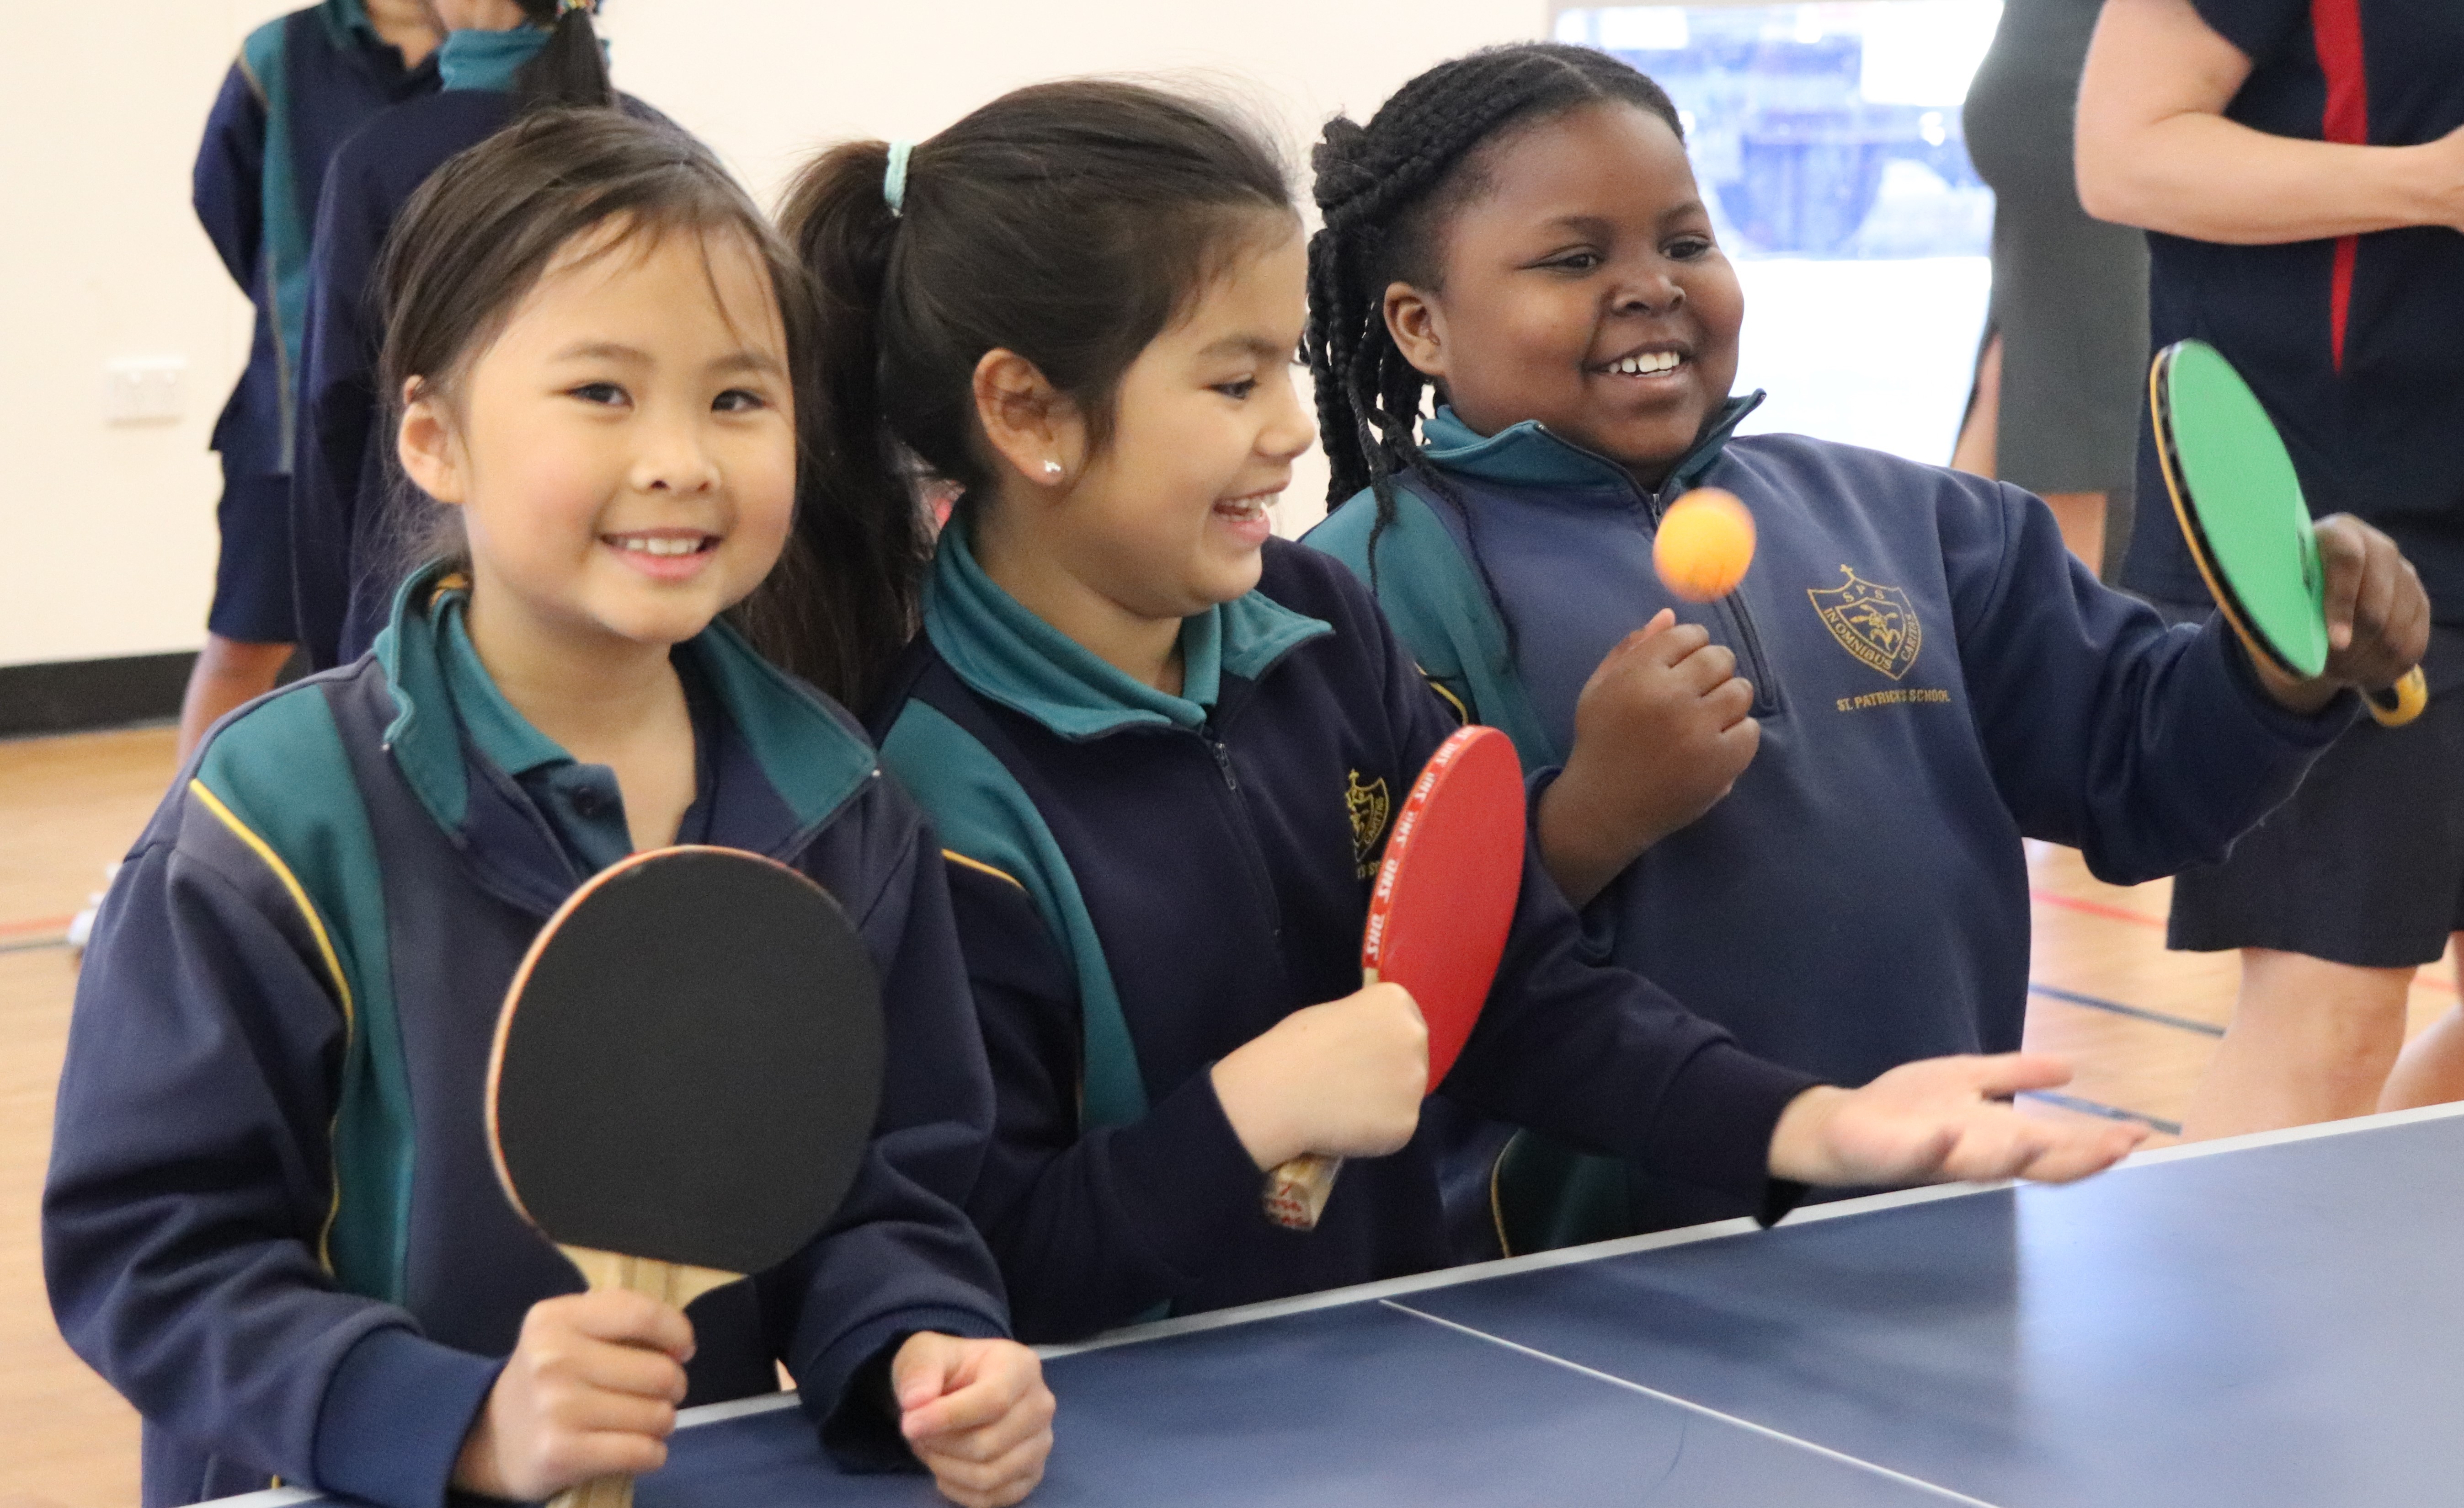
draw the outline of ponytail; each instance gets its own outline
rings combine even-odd
[[[519,0],[521,10],[530,24],[548,28],[548,39],[538,55],[515,73],[513,92],[517,114],[557,107],[613,105],[616,96],[594,22],[595,0]]]
[[[782,561],[742,610],[745,627],[764,653],[784,668],[831,691],[861,713],[917,623],[922,571],[932,548],[906,460],[883,417],[880,393],[880,306],[897,222],[882,193],[890,150],[879,141],[836,146],[802,172],[791,188],[780,219],[817,299],[808,356],[794,381],[803,470],[793,540]]]
[[[1141,352],[1240,255],[1297,228],[1284,165],[1262,132],[1232,110],[1128,82],[1082,78],[1017,89],[900,153],[878,140],[828,149],[800,173],[781,211],[781,227],[819,290],[811,362],[796,375],[811,465],[797,528],[846,579],[835,594],[764,615],[787,632],[759,641],[775,659],[811,676],[816,663],[858,667],[841,674],[872,685],[913,629],[930,554],[912,463],[964,489],[952,524],[962,527],[994,478],[977,419],[972,375],[985,352],[1001,347],[1026,358],[1085,416],[1093,446],[1109,443],[1121,378]]]

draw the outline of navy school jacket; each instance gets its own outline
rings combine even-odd
[[[481,74],[478,84],[450,73],[446,90],[385,112],[336,154],[316,226],[300,383],[301,433],[292,482],[293,566],[300,644],[316,669],[349,663],[372,643],[407,565],[398,531],[386,528],[392,434],[381,431],[384,407],[374,382],[384,333],[373,305],[375,269],[388,233],[411,195],[446,160],[492,136],[511,121],[515,103],[501,76]],[[664,119],[629,99],[624,107],[646,118]],[[441,55],[451,64],[455,42],[471,33],[455,33]]]
[[[1645,853],[1585,910],[1586,928],[1618,964],[1644,971],[1759,1055],[1851,1085],[1915,1058],[2019,1047],[2028,980],[2030,916],[2023,835],[2078,846],[2100,878],[2128,884],[2213,858],[2287,794],[2353,714],[2349,696],[2314,720],[2291,716],[2268,699],[2223,624],[2174,629],[2069,559],[2048,509],[2020,489],[1850,446],[1790,435],[1727,436],[1758,398],[1735,401],[1658,494],[1643,493],[1619,467],[1527,421],[1484,440],[1443,410],[1426,428],[1428,465],[1461,495],[1470,518],[1440,499],[1426,472],[1401,479],[1397,521],[1377,540],[1377,598],[1423,670],[1480,721],[1505,729],[1543,778],[1570,749],[1578,692],[1606,652],[1665,606],[1733,650],[1756,695],[1760,752],[1725,800]],[[1736,593],[1707,606],[1679,602],[1659,583],[1650,560],[1660,509],[1699,484],[1735,492],[1758,520],[1758,556]],[[1361,493],[1307,537],[1366,581],[1375,499]],[[1692,1190],[1638,1181],[1642,1225],[1678,1225],[1742,1212]],[[1467,552],[1474,540],[1516,629],[1514,649]]]
[[[539,925],[586,876],[555,831],[621,811],[606,769],[569,762],[515,774],[482,752],[481,718],[546,745],[495,697],[456,696],[428,609],[405,605],[371,655],[253,702],[219,725],[152,820],[106,898],[78,983],[43,1213],[45,1275],[64,1337],[143,1414],[146,1508],[261,1488],[274,1476],[406,1508],[440,1503],[459,1445],[535,1301],[582,1288],[576,1273],[501,1194],[484,1139],[483,1080],[498,1002]],[[789,862],[832,891],[868,941],[884,983],[889,1071],[876,1136],[847,1201],[824,1233],[788,1264],[694,1303],[693,1403],[775,1390],[774,1358],[785,1361],[826,1444],[851,1467],[910,1462],[871,1379],[889,1343],[920,1329],[984,1338],[1006,1333],[998,1273],[960,1208],[981,1157],[993,1106],[932,831],[843,714],[715,626],[682,651],[710,703],[693,835]]]
[[[1071,1338],[1166,1307],[1180,1314],[1427,1270],[1453,1260],[1439,1187],[1442,1112],[1394,1157],[1350,1161],[1314,1232],[1279,1230],[1261,1213],[1262,1178],[1223,1116],[1206,1070],[1297,1009],[1357,991],[1367,896],[1392,817],[1427,757],[1455,726],[1359,587],[1331,560],[1269,540],[1259,588],[1187,622],[1182,698],[1134,683],[1037,619],[980,572],[958,526],[943,534],[919,637],[879,715],[885,761],[933,814],[952,855],[952,891],[996,1086],[997,1130],[970,1208],[1001,1264],[1022,1338]],[[1574,917],[1529,855],[1507,954],[1481,1023],[1437,1100],[1644,1160],[1668,1175],[1778,1212],[1796,1191],[1767,1179],[1768,1142],[1780,1111],[1813,1077],[1759,1062],[1638,977],[1580,962]]]
[[[378,36],[361,0],[327,0],[262,24],[247,36],[211,109],[191,177],[197,217],[233,280],[257,305],[250,359],[212,432],[212,445],[234,474],[275,477],[292,468],[295,378],[300,364],[313,227],[328,163],[342,142],[379,111],[434,88],[438,72],[432,59],[407,71],[397,50]]]

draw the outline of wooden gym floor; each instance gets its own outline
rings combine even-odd
[[[0,1508],[128,1508],[138,1500],[137,1423],[131,1411],[65,1348],[52,1323],[40,1275],[36,1216],[54,1098],[76,974],[61,933],[142,826],[173,772],[171,730],[152,729],[0,743]],[[2078,1074],[2066,1096],[2080,1108],[2147,1122],[2167,1143],[2229,1012],[2236,969],[2231,955],[2167,954],[2163,945],[2167,885],[2111,888],[2089,877],[2075,852],[2031,843],[2035,935],[2028,1045],[2069,1056]],[[2416,1031],[2457,998],[2453,957],[2419,975],[2411,1002]]]

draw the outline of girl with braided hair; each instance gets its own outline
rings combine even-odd
[[[2343,686],[2389,682],[2421,652],[2419,588],[2386,537],[2349,519],[2321,525],[2350,635],[2321,679],[2294,684],[2253,663],[2222,623],[2174,629],[2069,559],[2047,507],[2018,488],[1802,435],[1734,435],[1761,396],[1731,397],[1745,302],[1687,163],[1680,119],[1662,91],[1622,61],[1583,48],[1529,43],[1443,62],[1407,83],[1365,126],[1337,119],[1318,148],[1309,347],[1337,507],[1309,539],[1368,583],[1424,673],[1468,714],[1513,736],[1537,791],[1533,823],[1548,868],[1612,959],[1651,975],[1758,1055],[1848,1084],[1922,1057],[2018,1048],[2027,982],[2029,914],[2022,835],[2079,846],[2100,876],[2127,883],[2212,858],[2283,796],[2354,714]],[[1500,1199],[1527,1247],[1743,1213],[1734,1195],[1590,1163],[1525,1137],[1506,1156]],[[1700,609],[1674,600],[1652,570],[1653,534],[1666,505],[1700,484],[1737,494],[1757,519],[1761,553],[1736,591]]]
[[[831,517],[916,518],[909,456],[965,488],[925,577],[919,635],[889,675],[872,721],[886,763],[935,818],[995,1086],[994,1133],[967,1207],[1000,1262],[1022,1339],[1065,1340],[1155,1312],[1190,1312],[1420,1271],[1456,1259],[1437,1180],[1452,1106],[1616,1150],[1775,1213],[1808,1183],[2019,1172],[2072,1178],[2104,1165],[2136,1139],[2122,1127],[2029,1121],[1985,1098],[2059,1075],[2041,1058],[1935,1063],[1855,1095],[1753,1059],[1634,974],[1586,964],[1573,915],[1529,854],[1507,952],[1480,1028],[1425,1115],[1426,1036],[1414,1002],[1393,984],[1360,987],[1359,939],[1389,818],[1454,721],[1403,655],[1363,588],[1329,558],[1270,537],[1266,511],[1313,436],[1289,371],[1305,326],[1304,249],[1281,164],[1251,129],[1221,109],[1128,83],[1078,80],[1015,91],[920,144],[848,143],[804,170],[783,218],[824,295],[807,444],[821,457],[803,505]],[[1313,1232],[1282,1230],[1261,1209],[1265,1171],[1306,1150],[1354,1157]],[[791,665],[804,660],[794,625],[768,623],[765,647]]]

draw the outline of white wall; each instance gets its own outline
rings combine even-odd
[[[0,599],[0,665],[173,651],[200,644],[212,576],[218,479],[206,436],[247,350],[248,313],[188,211],[187,171],[209,105],[242,35],[281,5],[250,0],[124,0],[115,5],[13,5],[0,64],[0,172],[13,211],[0,244],[0,455],[10,458],[0,508],[20,561]],[[620,83],[705,136],[765,198],[814,145],[852,135],[922,138],[1007,86],[1074,72],[1206,72],[1283,122],[1296,163],[1322,119],[1339,108],[1362,114],[1428,62],[1485,43],[1543,33],[1548,0],[1253,0],[1228,6],[1182,0],[888,0],[869,6],[808,0],[610,0],[605,17]],[[100,394],[106,361],[153,355],[187,358],[186,414],[174,424],[106,427]],[[1286,529],[1316,516],[1324,471],[1310,465],[1286,499]]]
[[[124,6],[11,6],[0,72],[0,173],[11,210],[0,246],[0,455],[9,458],[0,509],[20,562],[0,600],[0,664],[193,648],[200,640],[211,581],[218,478],[206,436],[247,347],[248,313],[188,211],[188,170],[207,111],[242,33],[275,7],[237,0],[148,0]],[[165,355],[187,358],[186,416],[176,424],[108,429],[101,420],[103,364],[112,357]]]

